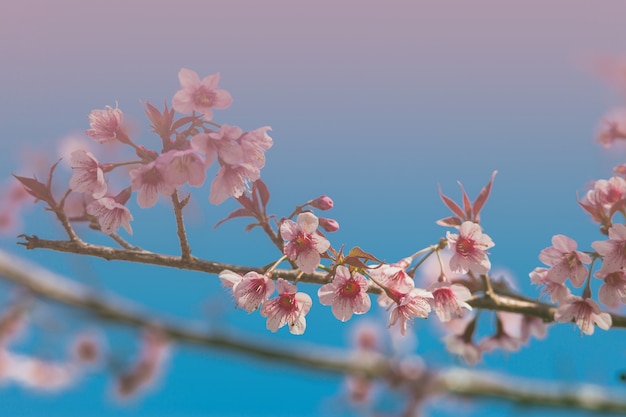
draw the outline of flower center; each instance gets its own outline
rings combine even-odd
[[[467,257],[472,251],[474,242],[471,240],[464,237],[459,237],[459,238],[456,245],[456,249],[457,253],[458,253],[464,257]]]
[[[143,183],[146,184],[152,185],[156,185],[160,184],[163,180],[163,177],[159,170],[154,166],[149,170],[143,173],[141,177]]]
[[[360,287],[356,281],[352,278],[346,282],[342,288],[341,286],[340,292],[341,296],[346,297],[353,297],[357,295],[360,291]]]
[[[294,294],[284,294],[280,296],[279,303],[281,309],[288,311],[292,311],[295,306]]]
[[[313,247],[313,240],[311,235],[309,234],[299,233],[296,238],[294,242],[296,246],[297,246],[299,250],[304,250],[309,249]]]
[[[200,87],[194,92],[193,97],[194,103],[198,106],[207,107],[211,107],[215,100],[215,92],[208,90],[204,87]]]

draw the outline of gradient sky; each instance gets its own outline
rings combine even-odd
[[[217,111],[214,120],[248,129],[271,125],[274,142],[262,175],[272,191],[272,209],[284,216],[296,204],[326,193],[336,201],[332,214],[342,225],[332,244],[358,245],[392,262],[438,240],[446,231],[433,222],[448,215],[437,195],[438,182],[450,196],[457,197],[457,179],[475,196],[496,168],[499,172],[481,223],[497,244],[491,252],[494,267],[509,270],[527,295],[536,296],[526,274],[540,264],[537,255],[557,232],[576,238],[584,249],[602,238],[576,203],[576,197],[592,179],[609,178],[613,164],[624,159],[624,150],[605,151],[593,140],[599,117],[625,99],[591,70],[598,58],[626,56],[625,2],[619,1],[434,2],[292,1],[154,1],[4,0],[0,5],[0,87],[1,175],[33,173],[27,165],[35,151],[53,156],[61,139],[85,131],[90,110],[116,104],[136,123],[140,143],[152,141],[141,103],[169,103],[178,86],[177,71],[184,66],[204,75],[221,72],[221,84],[235,99],[230,109]],[[0,390],[0,407],[12,416],[238,416],[348,414],[341,406],[342,379],[178,346],[163,383],[152,393],[125,407],[111,402],[108,378],[96,375],[84,384],[58,396],[40,396],[11,385]],[[109,288],[172,316],[199,320],[210,311],[215,322],[249,333],[269,343],[324,343],[341,346],[349,340],[350,326],[336,322],[322,305],[313,306],[306,335],[297,339],[283,330],[275,335],[265,331],[263,318],[233,310],[213,277],[20,249],[10,236],[0,241],[0,246],[81,281]],[[626,366],[623,331],[599,332],[584,338],[572,326],[551,327],[547,340],[534,342],[521,353],[488,355],[479,367],[530,376],[615,385],[615,373]],[[206,187],[198,191],[190,215],[190,237],[195,255],[231,262],[262,265],[277,255],[259,234],[242,232],[244,223],[234,221],[213,232],[211,226],[236,206],[230,201],[218,207],[209,206]],[[151,249],[174,253],[177,249],[166,205],[140,212],[133,200],[135,241]],[[417,353],[436,367],[458,363],[444,352],[432,325],[419,324]],[[528,415],[527,410],[481,403],[460,413],[455,407],[434,406],[431,415]],[[29,211],[23,231],[53,236],[60,232],[40,206]],[[113,329],[124,351],[134,351],[130,331]],[[41,340],[32,336],[29,343],[36,348]]]

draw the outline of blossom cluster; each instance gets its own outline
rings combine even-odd
[[[220,204],[230,197],[238,198],[249,188],[249,184],[259,179],[261,170],[265,164],[265,153],[273,144],[267,125],[251,131],[244,131],[237,126],[219,125],[212,122],[213,110],[226,108],[233,102],[229,92],[218,88],[219,74],[213,74],[201,80],[196,73],[188,69],[181,69],[179,73],[181,88],[174,96],[171,111],[166,107],[162,113],[148,102],[146,112],[152,123],[153,130],[160,136],[161,142],[160,152],[135,144],[121,109],[108,106],[104,109],[93,110],[89,116],[90,127],[85,134],[101,144],[118,142],[132,147],[138,159],[113,163],[102,163],[87,149],[77,149],[70,155],[73,174],[70,180],[70,189],[86,194],[85,214],[95,219],[104,233],[111,234],[123,226],[129,234],[133,232],[129,222],[134,218],[125,204],[133,192],[137,194],[137,204],[142,208],[149,208],[157,203],[159,195],[170,197],[176,192],[177,188],[186,184],[195,187],[201,187],[206,180],[207,169],[217,161],[220,167],[210,187],[209,201],[214,204]],[[114,169],[126,165],[134,166],[129,172],[130,185],[117,193],[113,193],[105,175]],[[192,115],[175,120],[173,111]]]
[[[601,240],[590,243],[593,251],[579,251],[575,240],[563,235],[555,235],[552,239],[552,246],[541,251],[539,258],[548,267],[537,267],[530,274],[531,282],[543,287],[543,291],[549,295],[552,301],[559,305],[554,317],[557,322],[575,322],[584,334],[593,334],[596,326],[605,330],[609,329],[613,324],[612,316],[601,308],[592,296],[591,276],[603,281],[597,292],[597,300],[610,309],[617,309],[626,302],[626,225],[615,222],[615,214],[626,214],[626,185],[624,165],[619,165],[614,170],[615,175],[608,179],[596,180],[578,203],[590,215],[592,220],[600,225],[600,232],[608,236],[608,240]],[[599,141],[606,147],[613,145],[618,139],[623,139],[623,109],[616,109],[608,114],[602,121],[602,128],[598,134]],[[575,288],[584,287],[580,295],[573,294],[568,284]],[[601,262],[601,267],[593,273],[593,266],[597,262]]]
[[[301,289],[300,280],[318,283],[317,298],[338,321],[345,322],[372,310],[372,297],[387,313],[386,325],[405,337],[413,320],[435,314],[447,335],[443,338],[446,348],[471,363],[477,363],[484,353],[498,348],[515,352],[533,336],[542,338],[546,332],[546,321],[573,322],[586,334],[593,334],[595,327],[609,329],[614,319],[592,298],[592,276],[602,281],[597,294],[598,302],[614,310],[626,302],[626,225],[614,222],[615,214],[626,215],[626,165],[618,166],[609,180],[598,180],[578,203],[600,226],[600,231],[609,238],[591,243],[592,251],[580,251],[576,240],[561,234],[553,236],[551,245],[538,255],[544,265],[530,272],[531,282],[540,285],[557,306],[547,318],[541,303],[536,303],[539,313],[519,314],[504,311],[502,297],[509,297],[507,307],[515,304],[514,286],[505,279],[494,279],[489,251],[496,245],[481,223],[481,212],[489,196],[497,171],[472,202],[460,183],[462,198],[459,204],[439,190],[439,196],[452,215],[435,222],[450,229],[436,243],[394,263],[384,261],[356,246],[349,250],[333,247],[327,235],[339,230],[339,223],[332,218],[318,217],[317,212],[333,209],[333,199],[324,195],[297,206],[288,217],[267,213],[270,192],[260,177],[266,162],[265,154],[273,144],[268,125],[247,132],[237,126],[214,123],[213,110],[229,108],[233,97],[219,86],[219,73],[201,78],[188,68],[178,73],[181,89],[174,94],[171,106],[160,110],[147,102],[145,111],[160,142],[155,147],[137,144],[120,108],[108,106],[90,112],[87,136],[100,144],[121,144],[135,153],[129,160],[102,163],[87,146],[73,150],[69,158],[72,170],[69,188],[60,201],[54,198],[51,186],[53,167],[45,184],[34,178],[16,177],[32,196],[47,203],[75,243],[78,239],[71,228],[72,221],[87,221],[128,249],[133,247],[115,234],[122,227],[130,234],[133,217],[126,204],[134,194],[139,208],[152,208],[162,196],[171,198],[176,217],[183,264],[194,263],[185,234],[181,211],[190,199],[178,197],[179,186],[201,187],[205,184],[209,167],[219,166],[210,187],[208,202],[217,205],[232,197],[241,205],[216,225],[242,216],[255,219],[245,230],[261,229],[282,254],[270,267],[220,271],[219,279],[231,292],[237,307],[249,313],[257,311],[266,319],[266,328],[273,332],[287,326],[291,334],[303,335],[314,298]],[[144,389],[157,377],[170,351],[167,338],[154,329],[145,332],[137,360],[118,376],[116,387],[117,396],[125,397]],[[599,140],[606,146],[626,137],[622,111],[616,111],[605,118]],[[32,363],[6,349],[8,339],[0,327],[0,379],[6,376],[11,363]],[[485,337],[477,330],[479,323],[475,307],[492,301],[493,327]],[[98,345],[88,339],[76,344],[76,358],[96,358]],[[50,366],[51,372],[59,372],[58,381],[69,381],[75,377],[73,365],[69,367]],[[27,195],[23,192],[9,192],[12,208]],[[74,195],[81,194],[82,204],[77,211],[70,207]],[[124,185],[120,187],[112,178],[111,171],[122,172]],[[288,264],[291,270],[274,274],[279,266]],[[362,395],[370,384],[359,380]],[[435,269],[427,271],[427,262],[436,263]],[[602,263],[594,273],[594,264]]]
[[[427,289],[417,288],[413,278],[407,271],[413,261],[413,257],[406,258],[396,263],[367,265],[357,258],[375,260],[373,256],[361,251],[350,251],[347,256],[335,252],[330,243],[319,231],[320,219],[310,211],[299,213],[296,222],[286,218],[280,224],[280,234],[284,242],[284,255],[304,273],[310,274],[319,269],[322,256],[333,260],[334,264],[329,267],[328,282],[319,288],[318,293],[320,304],[331,307],[332,314],[342,322],[348,321],[354,314],[364,314],[371,309],[371,301],[368,292],[372,289],[379,290],[378,305],[390,310],[388,326],[398,325],[402,335],[406,334],[408,323],[415,318],[426,318],[433,309],[442,322],[450,321],[454,317],[463,317],[462,309],[472,310],[466,302],[472,295],[466,286],[441,280],[435,282]],[[276,285],[278,297],[269,299],[274,290],[270,270],[263,275],[254,271],[241,275],[225,269],[220,275],[221,282],[232,291],[237,306],[250,313],[261,306],[261,315],[267,318],[267,328],[274,331],[288,323],[292,334],[303,334],[306,325],[305,317],[312,305],[312,299],[304,293],[297,292],[296,285],[279,278]],[[466,273],[471,270],[488,271],[490,264],[485,250],[494,244],[487,235],[483,234],[479,225],[471,222],[465,222],[459,228],[459,234],[448,234],[448,243],[454,250],[455,254],[450,260],[451,267],[455,272]],[[333,204],[326,204],[321,208],[328,209]]]

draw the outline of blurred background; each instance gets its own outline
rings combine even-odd
[[[32,175],[42,161],[55,161],[63,152],[61,144],[81,140],[103,161],[109,151],[84,136],[90,110],[118,105],[135,127],[137,142],[160,149],[143,111],[146,100],[160,108],[178,89],[178,69],[191,68],[202,77],[220,71],[220,85],[235,98],[231,108],[215,111],[214,121],[250,130],[269,124],[274,142],[261,175],[273,194],[269,209],[280,216],[289,214],[295,205],[324,194],[333,197],[335,208],[325,214],[338,220],[342,228],[329,238],[335,247],[357,245],[391,263],[437,241],[447,231],[434,222],[449,214],[437,195],[437,183],[453,198],[461,196],[455,181],[461,180],[472,198],[487,182],[493,170],[499,171],[481,222],[496,244],[490,254],[494,268],[511,277],[526,295],[537,298],[540,291],[529,284],[528,272],[541,264],[537,256],[557,232],[575,238],[583,251],[602,237],[575,200],[592,180],[610,177],[613,166],[625,159],[626,148],[603,149],[595,139],[599,120],[608,110],[625,102],[619,86],[602,76],[604,66],[626,56],[625,2],[619,1],[440,2],[278,1],[152,1],[4,0],[0,5],[0,174],[7,185],[11,174]],[[219,351],[175,345],[164,376],[149,393],[124,404],[113,399],[110,376],[102,372],[87,376],[78,386],[57,394],[41,394],[9,383],[0,387],[0,414],[10,416],[148,416],[153,417],[358,415],[348,404],[344,380],[339,377],[250,359]],[[385,325],[386,313],[374,310],[343,325],[333,318],[329,308],[314,303],[304,337],[293,336],[284,328],[274,335],[265,329],[265,318],[235,309],[216,276],[80,257],[41,250],[29,252],[14,243],[19,232],[61,238],[62,230],[40,205],[25,209],[20,224],[1,238],[0,247],[88,285],[110,290],[168,316],[235,331],[276,346],[311,344],[349,346],[353,327],[366,321]],[[618,373],[626,368],[623,329],[583,337],[573,325],[550,326],[546,340],[534,340],[520,352],[487,354],[477,367],[530,377],[619,386]],[[265,265],[280,256],[260,231],[244,232],[245,221],[235,220],[213,231],[213,225],[238,206],[232,199],[217,207],[208,204],[208,184],[194,194],[186,215],[194,255],[230,263]],[[32,326],[16,349],[53,358],[61,356],[75,329],[97,325],[87,315],[44,305],[35,312]],[[133,197],[128,205],[134,216],[132,242],[155,252],[178,253],[173,217],[166,201],[142,211]],[[431,366],[465,365],[445,351],[435,319],[416,322],[403,347]],[[516,408],[503,403],[434,401],[425,408],[429,416],[576,415],[572,413]],[[107,325],[110,349],[121,358],[132,357],[137,349],[134,330]],[[379,411],[396,411],[395,398],[379,399]],[[1,284],[2,300],[11,298],[11,286]],[[107,242],[85,229],[78,229],[84,237]],[[301,286],[313,296],[317,288]]]

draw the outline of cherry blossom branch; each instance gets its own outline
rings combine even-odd
[[[180,257],[155,253],[144,250],[135,250],[120,249],[92,244],[81,241],[77,242],[41,239],[36,236],[19,235],[26,241],[17,243],[29,249],[45,248],[61,252],[72,253],[97,257],[109,260],[117,260],[161,266],[214,274],[218,274],[227,269],[237,273],[242,274],[253,271],[263,274],[265,268],[236,265],[200,259],[192,256],[185,260]],[[283,278],[287,280],[318,284],[324,284],[328,282],[325,274],[319,273],[304,274],[298,270],[275,270],[272,274],[272,279]],[[374,293],[380,292],[373,289]]]
[[[171,197],[173,205],[176,221],[177,229],[177,233],[180,244],[181,250],[181,258],[188,261],[191,257],[191,250],[188,242],[184,224],[182,210],[189,200],[189,196],[181,201],[179,199],[178,192],[179,191],[175,190]]]
[[[91,244],[81,241],[76,242],[40,239],[36,236],[19,235],[26,241],[18,243],[29,249],[43,248],[63,252],[92,256],[110,260],[117,260],[148,264],[215,274],[228,270],[235,272],[242,275],[252,271],[262,274],[266,272],[263,268],[229,264],[201,259],[191,256],[187,259],[175,256],[160,254],[142,250],[133,250],[121,249]],[[492,288],[493,294],[476,295],[466,302],[475,308],[496,311],[503,311],[541,318],[545,323],[554,322],[555,306],[526,298],[517,294],[513,294],[508,291],[504,294]],[[309,273],[303,273],[298,270],[289,270],[277,269],[272,272],[272,279],[282,278],[292,282],[296,281],[321,285],[328,283],[328,279],[325,274],[319,272]],[[614,328],[626,328],[626,316],[610,313]],[[369,293],[379,294],[381,290],[376,285],[371,285],[368,289]]]
[[[268,359],[320,371],[347,374],[359,374],[369,378],[386,379],[397,377],[397,368],[391,360],[377,353],[369,352],[356,355],[346,351],[321,347],[310,348],[306,350],[290,348],[289,350],[266,346],[224,333],[201,331],[182,323],[155,319],[156,315],[118,296],[96,292],[80,284],[60,276],[11,254],[0,251],[0,276],[28,289],[35,294],[44,298],[91,312],[103,319],[140,328],[157,326],[161,332],[173,341],[192,344],[208,348],[217,348],[262,359]],[[450,368],[437,371],[425,371],[417,377],[406,377],[404,382],[419,392],[423,391],[419,384],[426,378],[433,388],[433,394],[450,394],[476,398],[496,398],[524,405],[563,407],[610,413],[626,413],[626,402],[622,393],[612,392],[600,386],[588,385],[577,386],[552,383],[541,383],[535,380],[517,379],[499,374],[456,368]]]

